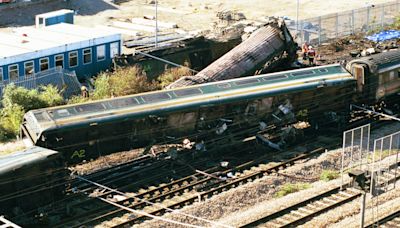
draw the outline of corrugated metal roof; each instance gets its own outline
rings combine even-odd
[[[0,33],[0,66],[12,62],[6,58],[13,58],[17,56],[23,61],[34,58],[40,57],[41,52],[43,52],[43,56],[62,52],[71,48],[76,49],[82,46],[96,45],[107,42],[121,40],[121,34],[101,29],[90,28],[64,23],[54,25],[40,28],[27,28],[29,27],[15,29],[15,32],[11,33]]]
[[[25,165],[32,164],[44,160],[50,156],[58,154],[58,152],[44,148],[34,146],[25,150],[8,155],[6,155],[0,156],[0,174],[23,167]]]

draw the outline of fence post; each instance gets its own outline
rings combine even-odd
[[[351,21],[352,21],[351,26],[352,26],[351,31],[352,34],[355,34],[355,14],[354,10],[352,10]]]
[[[368,6],[367,9],[367,21],[366,19],[367,23],[366,26],[367,24],[366,28],[367,27],[366,29],[367,31],[366,32],[370,31],[369,30],[370,24],[370,6]]]
[[[304,26],[304,20],[301,20],[300,26],[301,26],[300,30],[300,34],[301,44],[304,43],[304,36],[303,38],[304,30],[303,32]]]
[[[382,4],[381,17],[381,26],[383,30],[384,25],[385,11],[385,7],[384,6],[386,5]]]
[[[339,16],[337,12],[336,14],[336,26],[335,31],[336,35],[335,33],[335,38],[339,37],[338,36],[338,32],[339,22]]]
[[[396,0],[396,15],[399,11],[399,2],[400,0]]]
[[[321,38],[322,40],[321,36],[322,24],[322,19],[320,15],[318,18],[319,23],[318,21],[319,25],[318,36],[318,43],[320,46],[321,42]]]

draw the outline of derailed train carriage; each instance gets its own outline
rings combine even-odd
[[[65,189],[65,181],[68,177],[68,171],[64,168],[64,160],[58,152],[36,146],[10,155],[0,156],[0,214],[5,215],[9,218],[13,218],[21,223],[26,220],[27,213],[38,215],[40,214],[39,208],[46,206],[61,198]]]
[[[222,134],[229,134],[230,129],[241,129],[249,134],[249,130],[274,125],[279,127],[294,123],[300,118],[316,125],[327,122],[326,113],[334,113],[336,117],[348,112],[349,104],[358,102],[371,104],[384,99],[388,95],[398,95],[400,79],[398,73],[400,66],[400,51],[377,54],[367,59],[354,60],[348,64],[348,71],[342,66],[338,64],[236,79],[193,86],[180,89],[152,92],[82,104],[63,106],[30,111],[25,115],[21,133],[34,144],[62,152],[70,163],[74,163],[109,153],[145,146],[151,144],[160,144],[186,138],[196,141]],[[385,92],[382,96],[380,92],[383,87]]]

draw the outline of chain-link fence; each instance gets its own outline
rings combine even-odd
[[[303,43],[306,41],[313,44],[320,44],[328,40],[361,32],[366,32],[373,31],[384,26],[395,23],[396,19],[399,15],[400,7],[400,0],[396,1],[377,5],[372,5],[358,9],[341,12],[318,17],[301,20],[298,25],[292,23],[289,27],[291,31],[297,38],[298,42]]]
[[[342,160],[341,169],[341,175],[342,185],[344,184],[343,180],[344,180],[345,171],[348,171],[354,169],[364,170],[368,169],[368,157],[370,153],[369,151],[370,129],[370,124],[368,124],[352,129],[343,132]]]
[[[57,67],[58,68],[53,68],[46,71],[41,72],[33,74],[29,76],[21,77],[15,80],[7,80],[0,82],[0,100],[2,97],[3,91],[7,85],[12,83],[17,86],[24,87],[28,89],[35,89],[43,85],[47,85],[51,84],[57,87],[61,91],[64,98],[68,98],[72,96],[80,93],[80,89],[81,85],[78,80],[75,72],[68,71],[64,69]]]
[[[396,180],[399,173],[399,166],[400,138],[400,131],[378,139],[377,138],[374,142],[373,164],[371,171],[372,175],[371,186],[371,192],[375,192],[377,194],[385,192],[392,189],[396,188]]]

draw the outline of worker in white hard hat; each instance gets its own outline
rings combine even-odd
[[[89,92],[86,86],[81,86],[81,96],[85,98],[88,98],[89,96]]]
[[[314,64],[316,53],[315,49],[310,45],[308,48],[308,56],[309,64],[310,66],[314,66]]]

